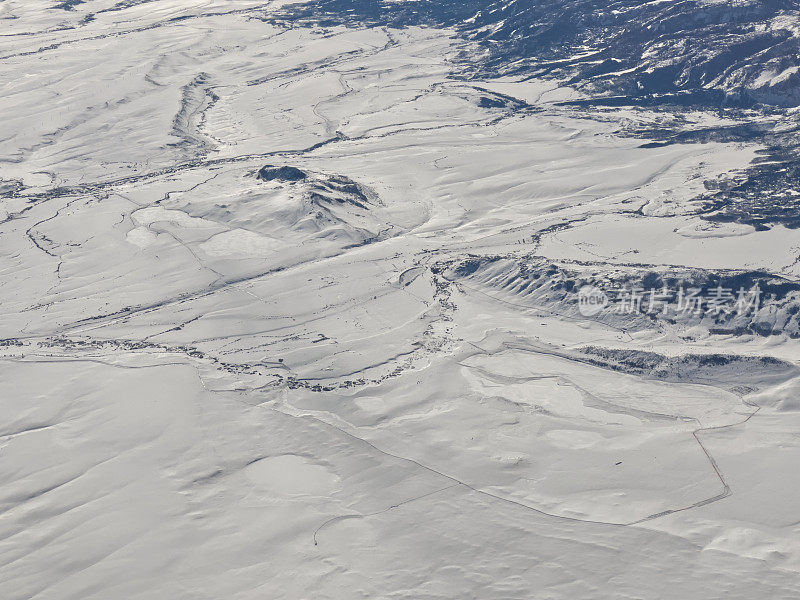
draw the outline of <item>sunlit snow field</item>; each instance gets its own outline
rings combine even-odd
[[[1,0],[0,15],[0,593],[2,599],[410,599],[799,598],[800,594],[800,436],[800,349],[792,300],[799,274],[800,229],[705,219],[697,207],[706,182],[749,166],[763,146],[754,141],[659,144],[629,134],[633,126],[657,127],[664,115],[648,108],[585,108],[583,92],[554,78],[457,76],[459,55],[481,50],[451,29],[427,27],[286,26],[266,18],[286,2],[216,0],[88,1],[62,9],[45,0]],[[700,316],[674,319],[627,315],[582,316],[569,290],[580,279],[629,280],[673,272],[698,278],[757,271],[789,295],[765,303],[756,325],[770,324],[771,336]],[[723,118],[700,112],[687,115],[704,126]]]

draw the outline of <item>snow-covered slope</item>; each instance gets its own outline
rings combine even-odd
[[[472,54],[463,58],[483,73],[547,75],[569,78],[571,83],[596,95],[617,97],[616,101],[713,105],[748,105],[754,103],[796,107],[800,101],[800,11],[792,0],[747,1],[684,0],[643,2],[636,0],[543,0],[531,3],[519,0],[411,1],[378,3],[359,0],[318,0],[287,9],[292,19],[315,19],[321,24],[333,22],[403,25],[432,24],[457,28],[466,37],[480,42],[488,55]]]
[[[0,351],[0,599],[399,599],[797,598],[800,563],[796,462],[800,455],[800,245],[795,158],[796,8],[787,2],[392,1],[88,0],[81,2],[1,0],[0,10]]]

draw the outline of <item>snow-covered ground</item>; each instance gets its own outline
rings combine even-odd
[[[462,53],[479,51],[450,29],[328,26],[286,27],[267,18],[284,2],[209,0],[57,3],[40,0],[1,0],[0,10],[0,402],[0,596],[4,599],[378,599],[799,598],[800,554],[796,463],[800,458],[800,350],[797,321],[800,230],[709,220],[698,208],[705,183],[748,166],[762,148],[757,142],[653,143],[625,132],[653,126],[664,115],[648,110],[594,110],[568,103],[584,94],[550,79],[456,77],[454,63]],[[576,284],[717,282],[719,277],[767,286],[760,312],[748,320],[703,314],[581,313]]]

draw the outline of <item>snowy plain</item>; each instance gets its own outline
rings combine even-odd
[[[466,80],[452,74],[459,53],[476,50],[451,29],[329,26],[284,27],[265,18],[286,3],[239,0],[86,1],[62,10],[43,0],[1,0],[0,5],[0,416],[0,597],[7,599],[559,599],[800,598],[800,476],[800,350],[789,307],[766,306],[774,328],[785,311],[784,330],[768,335],[714,331],[705,319],[580,318],[573,297],[551,291],[582,276],[637,277],[647,273],[756,270],[792,283],[799,277],[800,229],[708,220],[696,211],[705,182],[750,165],[761,146],[737,141],[659,145],[626,134],[632,123],[658,123],[658,111],[581,108],[582,93],[559,81],[508,77]]]

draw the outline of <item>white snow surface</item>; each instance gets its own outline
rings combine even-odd
[[[551,81],[463,81],[452,78],[452,59],[464,47],[450,31],[430,29],[279,28],[258,18],[281,4],[241,0],[122,2],[91,0],[62,11],[41,0],[1,1],[0,182],[19,189],[0,198],[0,472],[0,598],[78,600],[118,598],[187,600],[258,599],[797,599],[800,587],[800,475],[798,344],[791,336],[720,336],[679,324],[656,324],[633,331],[518,301],[514,292],[446,278],[446,265],[473,257],[622,266],[760,269],[796,279],[800,246],[797,230],[708,223],[698,217],[692,202],[705,180],[747,165],[759,148],[737,144],[683,144],[649,148],[619,132],[632,119],[651,119],[646,111],[590,113],[558,103],[579,96]],[[586,346],[678,356],[714,354],[781,359],[788,367],[699,379],[678,370],[673,378],[615,369],[579,357]],[[526,100],[535,110],[509,111],[481,106],[480,99],[493,91]],[[307,174],[301,182],[259,180],[264,165],[297,167]]]

